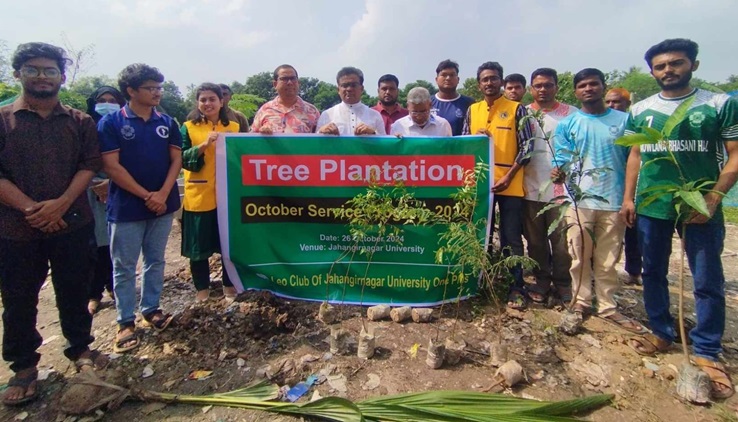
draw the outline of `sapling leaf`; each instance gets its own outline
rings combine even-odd
[[[616,139],[615,142],[616,145],[627,147],[637,146],[649,144],[654,144],[658,142],[647,135],[642,133],[634,133],[636,134],[626,135]]]
[[[707,207],[704,197],[701,192],[695,191],[685,191],[681,190],[676,194],[680,197],[692,208],[701,214],[707,217],[710,217],[710,213]]]
[[[671,138],[673,134],[672,133],[677,126],[683,121],[686,116],[689,109],[695,100],[696,96],[694,95],[686,101],[682,102],[675,110],[667,120],[664,125],[662,132],[666,138]]]
[[[597,239],[596,239],[594,230],[590,227],[585,227],[586,232],[587,232],[591,239],[593,243],[594,247],[596,247]]]
[[[558,214],[554,219],[549,226],[547,231],[547,235],[550,236],[557,228],[558,227],[560,222],[565,218],[568,207],[566,206],[561,206],[558,210]],[[568,231],[568,226],[567,229]]]
[[[555,202],[550,202],[542,208],[536,215],[536,217],[538,217],[544,214],[549,210],[560,206],[565,206],[564,204],[560,204]]]
[[[658,131],[650,127],[646,126],[642,126],[640,129],[643,131],[641,132],[650,138],[650,139],[654,141],[654,143],[664,139],[664,137],[661,132]]]
[[[650,165],[660,161],[667,161],[676,164],[676,163],[670,154],[669,156],[660,157],[652,159],[646,162],[641,168],[641,170],[642,170]]]

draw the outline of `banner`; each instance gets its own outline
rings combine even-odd
[[[439,247],[439,237],[447,225],[426,226],[402,225],[399,235],[369,236],[364,239],[353,239],[344,215],[352,211],[345,203],[358,194],[366,192],[370,176],[379,184],[393,185],[398,179],[435,214],[452,215],[454,202],[450,197],[462,184],[464,171],[473,169],[477,162],[490,163],[492,154],[488,138],[484,136],[435,138],[358,137],[226,134],[216,143],[217,193],[218,215],[221,243],[226,269],[237,290],[252,289],[267,290],[284,297],[336,303],[418,305],[432,305],[476,294],[476,280],[450,278],[448,266],[435,264],[435,254]],[[490,218],[490,174],[479,182],[475,219]],[[479,231],[479,242],[486,242],[486,232]]]

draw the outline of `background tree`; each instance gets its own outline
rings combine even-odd
[[[16,84],[15,79],[13,76],[11,53],[6,41],[0,39],[0,83],[2,83],[11,86]]]
[[[190,110],[187,106],[183,97],[179,89],[175,83],[172,80],[163,82],[163,91],[160,106],[164,111],[166,113],[178,120],[181,125],[186,119],[186,117]]]
[[[479,90],[478,83],[475,77],[469,77],[464,80],[462,87],[458,89],[458,92],[462,94],[473,98],[477,101],[481,101],[484,97],[481,91]]]
[[[571,71],[567,71],[558,74],[558,79],[559,91],[557,95],[557,100],[564,103],[578,107],[580,106],[579,102],[574,94],[573,75]]]
[[[319,92],[320,86],[323,82],[316,78],[308,77],[300,77],[299,80],[300,85],[299,96],[305,101],[309,103],[314,104],[314,99],[318,92]]]
[[[635,103],[661,91],[657,82],[650,74],[643,71],[640,67],[633,66],[626,72],[615,70],[608,73],[606,77],[608,88],[617,87],[621,87],[627,90],[631,93],[631,101]]]
[[[250,76],[246,81],[243,90],[239,90],[239,93],[250,94],[263,99],[266,101],[273,99],[276,95],[272,82],[273,82],[273,73],[266,71]]]
[[[69,88],[74,86],[78,77],[85,73],[94,63],[95,53],[94,44],[89,44],[79,49],[75,48],[69,39],[66,33],[62,32],[61,35],[64,47],[66,50],[68,57],[72,60],[72,64],[66,70],[67,79],[66,83]]]
[[[87,97],[79,94],[73,91],[68,88],[62,88],[59,92],[59,101],[63,104],[81,111],[87,111],[87,105],[86,101]]]
[[[118,85],[117,80],[105,75],[98,75],[94,76],[87,76],[79,77],[74,85],[67,88],[72,92],[78,94],[85,98],[87,98],[97,89],[105,85],[114,87],[118,90]]]
[[[423,80],[416,80],[415,82],[411,82],[405,85],[400,91],[398,96],[398,100],[403,106],[407,107],[407,95],[409,91],[413,88],[418,87],[422,87],[426,88],[430,92],[431,96],[435,95],[438,91],[435,85],[427,81]]]
[[[260,97],[255,96],[251,94],[233,94],[229,104],[229,108],[242,112],[248,119],[252,119],[259,107],[267,101]]]

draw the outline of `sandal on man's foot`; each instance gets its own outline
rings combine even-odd
[[[7,406],[20,406],[31,402],[37,399],[39,395],[38,382],[38,371],[34,368],[23,374],[17,373],[8,381],[7,388],[3,394],[2,403]],[[13,389],[23,389],[23,395],[18,398],[9,398],[10,394]]]
[[[161,310],[157,310],[144,315],[143,314],[144,325],[152,327],[158,331],[163,331],[169,326],[173,319],[173,316],[169,314],[164,314]]]
[[[77,373],[87,370],[91,369],[98,370],[102,370],[106,368],[110,361],[107,355],[102,353],[97,350],[87,350],[74,362]]]
[[[507,307],[516,310],[521,311],[526,309],[526,301],[525,297],[520,291],[514,291],[509,294],[508,298]]]
[[[636,321],[618,312],[616,312],[608,316],[600,317],[604,320],[610,323],[628,331],[635,334],[644,334],[649,331],[642,325]]]
[[[542,293],[538,291],[532,289],[528,289],[526,292],[527,297],[534,303],[539,304],[545,304],[547,301],[548,297],[548,293]]]
[[[234,302],[237,297],[238,293],[235,287],[231,286],[223,286],[223,292],[226,299],[227,300],[232,302],[233,300]]]
[[[135,331],[135,326],[131,325],[129,325],[119,328],[114,341],[113,348],[114,353],[124,353],[134,349],[140,345],[140,341]]]
[[[591,307],[583,304],[581,303],[577,303],[571,308],[571,312],[578,314],[583,318],[587,317],[591,315],[592,315],[593,311]],[[567,305],[567,303],[564,304]]]
[[[696,365],[710,377],[712,393],[712,397],[718,399],[726,399],[732,396],[735,392],[735,388],[730,378],[728,371],[722,363],[701,357],[694,357],[693,360]]]
[[[572,299],[572,292],[570,287],[556,287],[557,293],[559,298],[564,305],[567,306],[571,303]]]
[[[628,346],[641,356],[652,356],[659,352],[664,352],[670,349],[673,344],[651,333],[647,333],[642,336],[630,338],[627,342]]]

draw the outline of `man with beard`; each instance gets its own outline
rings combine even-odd
[[[436,80],[439,90],[432,99],[432,114],[441,116],[451,124],[453,135],[458,136],[462,134],[465,116],[470,105],[475,102],[473,98],[458,93],[457,88],[459,81],[459,67],[457,63],[448,59],[439,63],[436,69]]]
[[[631,109],[628,133],[640,132],[645,126],[662,131],[672,114],[686,112],[668,135],[669,151],[660,144],[648,144],[632,147],[627,166],[626,186],[621,213],[627,225],[636,225],[643,258],[643,275],[644,303],[653,333],[629,340],[629,345],[639,354],[650,355],[667,350],[676,339],[674,323],[670,310],[668,270],[673,234],[675,227],[682,240],[693,278],[697,326],[690,331],[695,363],[710,376],[714,398],[728,398],[735,391],[729,374],[719,359],[725,323],[725,281],[721,259],[725,235],[721,200],[734,184],[738,175],[738,103],[730,96],[692,88],[690,84],[692,73],[698,69],[698,44],[688,39],[669,39],[653,46],[646,52],[645,59],[661,89],[659,93],[635,104]],[[652,194],[645,190],[655,186],[669,184],[680,185],[697,181],[709,183],[703,186],[704,205],[709,216],[693,211],[678,216],[670,193],[662,195],[652,202],[644,202]],[[727,161],[721,170],[723,146],[729,155]],[[679,167],[664,160],[672,155]]]
[[[619,258],[619,253],[625,227],[618,215],[622,201],[621,194],[624,190],[625,168],[628,155],[627,148],[615,145],[614,141],[623,134],[628,114],[607,108],[604,103],[605,76],[599,69],[588,68],[580,71],[574,77],[575,96],[581,103],[581,109],[560,121],[554,133],[554,152],[552,176],[554,183],[568,185],[566,189],[572,201],[567,210],[566,221],[569,226],[567,235],[572,256],[570,272],[573,290],[577,293],[574,311],[581,316],[592,313],[594,293],[597,297],[597,313],[602,319],[629,331],[640,334],[646,331],[644,327],[618,312],[614,295],[620,287],[615,266]],[[571,195],[575,186],[587,197],[575,198]],[[586,174],[605,168],[612,170],[601,172],[596,178]],[[592,288],[594,275],[594,292]]]
[[[10,380],[2,398],[5,405],[20,405],[38,398],[37,380],[40,355],[36,350],[42,345],[42,338],[36,328],[38,297],[51,265],[51,280],[54,288],[62,333],[68,342],[63,353],[81,370],[104,366],[108,359],[96,351],[90,351],[92,317],[87,310],[90,258],[94,252],[93,216],[85,191],[93,176],[102,166],[94,122],[87,114],[60,104],[57,94],[65,80],[65,68],[70,62],[62,48],[43,43],[19,44],[12,60],[14,76],[22,84],[22,93],[14,103],[0,108],[0,291],[3,307],[3,356],[15,374]]]
[[[372,108],[380,113],[383,119],[386,133],[390,135],[390,128],[397,120],[408,115],[408,110],[404,108],[397,102],[399,81],[395,75],[387,74],[379,78],[378,83],[378,89],[379,103]]]
[[[299,98],[299,81],[298,74],[295,68],[287,63],[276,68],[273,73],[273,85],[278,95],[272,100],[265,103],[257,112],[254,118],[251,132],[264,134],[283,133],[314,133],[320,113],[315,106]]]
[[[527,114],[526,108],[517,102],[511,101],[502,96],[501,89],[503,74],[502,66],[496,62],[487,62],[478,67],[477,76],[480,91],[484,94],[484,100],[473,104],[468,109],[461,134],[483,134],[489,136],[494,144],[494,183],[491,189],[494,194],[493,210],[498,204],[500,220],[499,228],[500,238],[500,245],[505,255],[523,256],[522,227],[523,195],[523,167],[529,162],[535,124],[530,120],[521,125]],[[514,309],[523,309],[527,306],[524,294],[524,284],[521,266],[516,266],[511,270],[514,278],[508,298],[508,306]],[[489,235],[491,248],[492,231]]]
[[[452,136],[450,124],[442,117],[431,114],[431,99],[429,91],[423,87],[414,87],[408,92],[407,99],[409,115],[400,119],[392,125],[389,134],[397,136]]]
[[[515,73],[509,75],[504,78],[503,84],[504,96],[508,99],[512,101],[521,102],[524,95],[527,82],[524,76],[520,74]]]
[[[528,256],[537,263],[538,267],[533,270],[535,284],[528,286],[527,295],[535,303],[544,303],[553,283],[554,291],[566,306],[571,300],[571,278],[569,272],[571,260],[567,246],[565,225],[563,220],[556,229],[549,233],[549,228],[559,215],[559,210],[555,208],[542,211],[553,199],[565,193],[562,185],[551,185],[550,180],[552,153],[552,136],[560,120],[576,112],[578,108],[556,101],[556,95],[559,89],[557,72],[550,68],[539,68],[532,73],[530,91],[535,101],[527,107],[530,111],[541,111],[543,127],[536,127],[536,135],[533,146],[534,153],[525,168],[524,179],[525,194],[523,224],[524,235],[527,241]],[[541,130],[550,136],[546,141]]]
[[[354,135],[358,136],[371,135],[386,135],[384,122],[381,115],[376,111],[361,103],[364,78],[362,70],[352,67],[343,67],[337,74],[338,92],[342,102],[321,113],[317,125],[318,133],[336,135]]]

